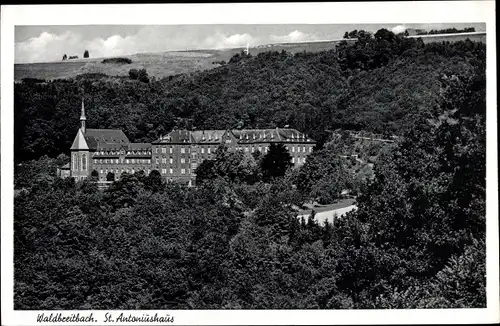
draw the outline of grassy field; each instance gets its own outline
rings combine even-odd
[[[136,69],[145,68],[150,76],[162,78],[167,76],[209,69],[219,66],[213,62],[228,61],[234,55],[241,52],[245,48],[236,48],[220,50],[199,50],[153,53],[146,53],[122,56],[118,57],[128,58],[132,60],[131,64],[102,63],[103,58],[80,59],[45,63],[15,64],[14,78],[17,82],[25,78],[36,78],[49,80],[61,78],[72,78],[85,73],[102,73],[112,76],[127,76],[130,69]],[[286,50],[293,53],[306,51],[315,52],[333,49],[336,42],[324,42],[273,44],[250,48],[250,53],[255,55],[261,52]]]
[[[155,76],[157,78],[200,70],[210,69],[216,66],[212,63],[215,57],[213,53],[197,52],[176,52],[150,53],[121,56],[132,60],[131,64],[102,63],[103,58],[70,60],[66,61],[44,63],[22,64],[16,64],[14,73],[16,81],[26,78],[38,78],[48,80],[62,78],[72,78],[78,75],[86,73],[102,73],[112,76],[127,76],[130,69],[136,69],[145,68],[150,76]]]

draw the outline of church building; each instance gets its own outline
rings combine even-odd
[[[97,171],[99,177],[99,181],[114,181],[112,180],[106,180],[108,173],[114,174],[114,180],[118,179],[122,173],[126,172],[132,174],[141,170],[149,174],[151,162],[151,143],[131,143],[122,130],[104,129],[90,129],[86,128],[86,120],[84,104],[82,100],[81,116],[80,121],[81,125],[70,149],[71,153],[70,174],[76,180],[82,180],[90,176],[93,170]]]

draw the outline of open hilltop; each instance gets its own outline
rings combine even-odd
[[[20,81],[25,78],[35,78],[48,80],[74,78],[78,75],[93,73],[105,74],[111,76],[128,76],[129,69],[146,69],[149,76],[160,78],[210,69],[220,66],[220,62],[228,62],[232,56],[245,50],[245,47],[219,50],[196,50],[174,51],[155,53],[140,53],[132,55],[122,55],[117,57],[131,60],[131,64],[115,63],[103,63],[106,58],[84,58],[42,63],[15,64],[15,81]],[[285,50],[292,53],[303,52],[317,52],[333,49],[341,40],[293,43],[268,44],[249,48],[250,53],[255,55],[264,52]]]
[[[220,62],[228,62],[230,58],[247,49],[238,48],[215,50],[217,49],[174,51],[154,53],[141,53],[130,55],[121,55],[116,57],[132,60],[130,64],[116,63],[103,63],[103,60],[115,57],[83,58],[52,62],[40,63],[15,64],[15,81],[19,81],[25,78],[33,78],[49,80],[74,78],[79,75],[91,73],[105,74],[111,76],[128,76],[129,69],[146,69],[149,75],[160,79],[165,77],[198,71],[202,71],[220,66]],[[269,51],[280,51],[284,50],[291,53],[328,51],[334,49],[341,41],[356,42],[356,38],[351,39],[343,39],[288,43],[265,44],[249,48],[250,53],[254,55]],[[468,39],[478,42],[485,42],[485,32],[475,32],[473,33],[463,33],[409,36],[412,38],[422,38],[424,43],[439,42],[454,42]]]

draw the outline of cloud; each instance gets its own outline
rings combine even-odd
[[[406,31],[407,27],[403,25],[398,25],[391,29],[391,31],[395,34],[397,34],[402,33]]]
[[[214,49],[229,48],[244,47],[248,44],[252,46],[259,44],[260,40],[246,33],[244,34],[237,34],[229,35],[217,32],[214,36],[210,36],[206,37],[203,43],[203,48],[216,48]]]
[[[85,50],[89,51],[91,58],[107,57],[149,52],[160,52],[193,49],[217,49],[246,47],[248,43],[251,47],[263,44],[276,43],[309,41],[318,40],[315,34],[310,34],[295,30],[285,35],[264,34],[256,36],[247,32],[233,33],[203,29],[177,27],[168,29],[159,25],[152,25],[142,27],[125,35],[109,34],[105,37],[96,37],[94,32],[93,36],[88,35],[88,31],[64,30],[50,33],[45,31],[36,36],[20,42],[15,43],[15,63],[24,63],[60,61],[65,53],[69,56],[78,55],[81,59]]]
[[[24,42],[18,43],[15,44],[15,62],[31,62],[43,60],[60,60],[65,52],[65,48],[68,48],[68,43],[75,47],[82,41],[80,36],[68,32],[58,35],[44,32],[37,37],[30,38]],[[83,49],[78,55],[83,55]],[[68,53],[68,55],[72,55],[76,53]]]
[[[318,39],[315,35],[311,34],[304,33],[297,30],[296,30],[286,35],[279,36],[275,35],[271,35],[269,39],[273,42],[282,43],[291,43],[296,42],[313,41]]]
[[[254,46],[259,44],[260,40],[247,33],[237,34],[225,34],[217,31],[211,35],[181,29],[173,31],[164,30],[159,26],[145,26],[133,34],[124,36],[114,35],[105,38],[99,37],[90,39],[86,39],[79,33],[68,31],[60,34],[43,32],[38,36],[15,44],[15,63],[22,63],[60,61],[65,53],[69,56],[77,55],[81,58],[85,50],[89,51],[91,58],[104,57],[149,52],[159,52],[192,49],[227,48],[244,47],[248,44]]]

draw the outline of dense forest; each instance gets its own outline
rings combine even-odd
[[[236,55],[227,64],[209,71],[146,82],[112,77],[45,82],[27,81],[15,85],[15,156],[24,168],[16,172],[14,236],[15,309],[327,309],[485,307],[485,162],[486,146],[485,44],[470,42],[426,44],[382,30],[352,44],[343,43],[334,51],[295,54],[269,52],[256,56]],[[223,128],[241,124],[248,128],[288,125],[306,132],[321,143],[300,168],[291,168],[284,160],[278,169],[269,163],[288,154],[278,147],[264,156],[218,150],[215,159],[200,166],[198,187],[162,183],[159,173],[126,175],[102,192],[91,179],[77,183],[56,177],[56,167],[67,161],[66,153],[78,126],[79,104],[83,90],[87,105],[89,127],[121,128],[135,141],[151,140],[175,126]],[[327,132],[336,129],[368,131],[400,136],[392,146],[364,148],[360,155],[375,162],[373,175],[365,178],[354,170],[355,164],[338,156],[351,148],[352,139]],[[306,221],[297,219],[293,207],[310,200],[333,201],[344,187],[356,191],[358,209],[331,224],[320,224],[312,217]]]

